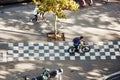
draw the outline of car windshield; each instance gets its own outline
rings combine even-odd
[[[120,74],[119,74],[112,76],[105,80],[120,80]]]

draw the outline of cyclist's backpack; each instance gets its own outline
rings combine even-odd
[[[73,42],[76,43],[79,41],[79,37],[77,37],[73,39]]]

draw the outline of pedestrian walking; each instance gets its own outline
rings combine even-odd
[[[88,4],[90,6],[94,5],[93,4],[93,0],[81,0],[81,4],[83,8],[84,7]]]

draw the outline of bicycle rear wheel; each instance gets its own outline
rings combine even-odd
[[[32,20],[33,23],[36,23],[37,21],[36,17],[35,19],[34,17]]]
[[[81,49],[81,50],[83,53],[88,52],[89,52],[91,48],[89,47],[91,46],[83,46]]]
[[[75,52],[75,47],[71,46],[73,47],[69,47],[68,51],[70,54],[74,54]]]

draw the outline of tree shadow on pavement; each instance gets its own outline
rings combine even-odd
[[[64,32],[65,34],[66,41],[72,41],[72,40],[74,37],[82,35],[85,36],[86,40],[96,42],[102,41],[103,39],[102,38],[105,34],[107,37],[106,36],[104,40],[115,40],[119,40],[119,37],[115,37],[113,36],[119,36],[120,36],[120,30],[119,26],[120,22],[119,20],[120,16],[119,17],[120,12],[119,8],[119,4],[114,3],[110,3],[106,5],[96,6],[94,6],[83,9],[79,12],[74,13],[76,12],[65,11],[65,12],[67,15],[67,19],[60,19],[60,21],[58,23],[58,31]],[[7,8],[8,7],[0,8],[0,23],[1,27],[0,31],[1,35],[0,34],[1,40],[2,41],[7,41],[5,42],[18,41],[18,42],[25,41],[47,41],[47,37],[46,33],[53,31],[52,25],[53,27],[53,21],[54,18],[52,14],[50,13],[49,12],[46,16],[49,22],[47,23],[37,23],[35,24],[29,21],[29,17],[30,18],[33,16],[32,13],[34,6],[33,4],[20,4],[22,5],[17,5]],[[112,39],[110,37],[112,36],[114,37]],[[2,36],[3,34],[4,36],[4,37]],[[4,32],[5,34],[2,33]],[[115,34],[113,35],[110,34]]]
[[[25,80],[22,77],[26,75],[32,75],[29,77],[39,76],[42,72],[44,66],[47,70],[52,71],[56,69],[61,67],[61,69],[62,67],[64,71],[63,74],[63,80],[91,80],[95,79],[96,80],[104,75],[107,75],[113,73],[111,72],[115,72],[119,70],[119,65],[113,64],[112,65],[111,61],[107,63],[106,63],[103,61],[82,61],[78,62],[70,61],[64,62],[66,61],[38,61],[32,62],[28,61],[24,62],[19,62],[15,61],[17,62],[0,63],[0,67],[1,71],[0,76],[0,80]]]
[[[32,12],[34,9],[34,8],[33,4],[19,4],[17,5],[10,5],[3,7],[0,8],[1,12],[0,10],[0,21],[1,27],[0,32],[3,34],[0,35],[5,35],[4,37],[0,36],[1,37],[1,41],[5,41],[8,42],[13,40],[14,41],[35,41],[33,40],[37,41],[38,40],[44,41],[48,40],[46,38],[46,32],[50,31],[51,27],[50,29],[47,25],[49,24],[44,22],[44,24],[42,23],[35,23],[35,24],[31,22],[30,22],[29,18],[33,16]],[[1,32],[5,32],[7,34],[4,34]],[[31,36],[33,37],[31,39],[30,35]],[[31,35],[32,33],[34,35]]]
[[[61,22],[59,25],[60,26],[59,30],[62,31],[63,31],[67,34],[66,36],[67,40],[72,40],[73,37],[82,35],[86,37],[87,40],[95,42],[103,41],[102,36],[104,39],[105,40],[119,40],[120,38],[120,30],[119,26],[120,22],[120,17],[119,13],[120,15],[119,6],[120,8],[119,4],[113,3],[108,3],[110,4],[99,6],[95,6],[87,8],[84,9],[79,12],[75,13],[71,12],[68,12],[68,18],[65,20],[61,20]],[[114,38],[109,38],[109,36],[111,36]],[[114,36],[112,35],[110,34],[114,34]],[[61,24],[63,25],[61,26],[60,24]]]

